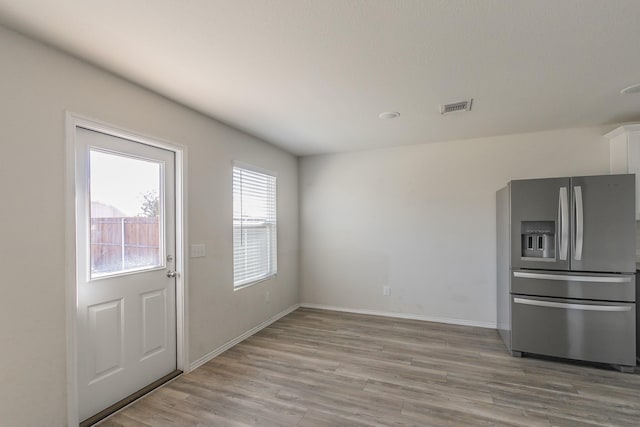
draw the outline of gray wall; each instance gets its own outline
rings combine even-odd
[[[496,322],[496,224],[495,193],[511,179],[556,176],[609,173],[609,146],[602,136],[609,129],[585,128],[487,138],[331,155],[304,157],[300,164],[302,263],[301,303],[401,314],[458,323],[494,327]],[[391,286],[391,296],[383,296],[383,286]]]
[[[65,266],[74,260],[65,259],[65,218],[72,213],[65,211],[65,109],[138,132],[185,145],[188,149],[188,216],[190,242],[207,244],[207,257],[189,260],[190,340],[190,361],[195,360],[298,302],[298,194],[297,159],[292,155],[80,61],[0,27],[0,128],[1,132],[0,183],[1,188],[0,263],[2,297],[0,301],[0,424],[10,426],[61,426],[66,424]],[[278,172],[279,266],[277,278],[234,293],[232,279],[232,229],[231,163],[233,158]],[[270,303],[264,302],[267,289],[270,293]]]

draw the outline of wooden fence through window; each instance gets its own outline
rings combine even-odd
[[[91,270],[93,274],[102,274],[160,265],[159,253],[160,246],[159,217],[110,217],[108,218],[91,218]]]

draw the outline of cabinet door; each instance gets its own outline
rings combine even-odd
[[[610,140],[610,172],[613,174],[625,174],[627,173],[636,175],[636,195],[635,216],[636,220],[640,220],[640,124],[622,126],[604,136]]]
[[[635,132],[631,132],[628,137],[628,145],[627,149],[628,155],[628,163],[627,172],[630,174],[635,174],[635,194],[636,198],[635,211],[635,216],[636,220],[640,220],[640,131]]]

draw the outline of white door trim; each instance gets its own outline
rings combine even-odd
[[[65,220],[65,245],[66,267],[65,272],[66,294],[67,405],[67,418],[69,426],[77,426],[80,422],[78,413],[77,370],[77,328],[76,231],[76,164],[75,156],[76,128],[81,127],[171,151],[175,153],[176,217],[176,268],[180,273],[176,280],[176,313],[177,369],[185,372],[189,372],[188,353],[188,297],[187,286],[188,282],[187,259],[187,214],[186,210],[187,180],[186,168],[187,164],[187,147],[182,145],[147,136],[71,112],[66,111],[66,159],[65,202],[66,211]]]

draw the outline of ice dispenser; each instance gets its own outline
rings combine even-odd
[[[548,259],[552,260],[555,259],[555,221],[521,221],[521,231],[522,249],[521,254],[522,258]]]

